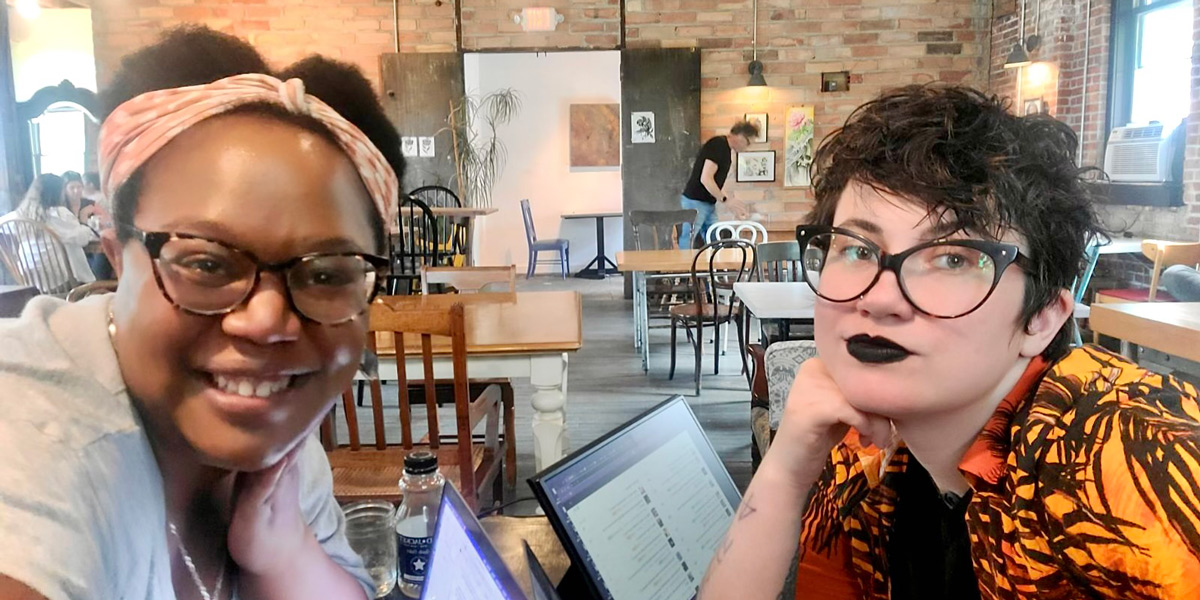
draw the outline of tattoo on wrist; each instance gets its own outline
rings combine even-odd
[[[732,528],[726,534],[718,548],[701,583],[701,592],[705,589],[716,567],[722,564],[725,558],[732,546],[734,541]],[[753,506],[753,493],[744,498],[736,515],[736,523],[748,518],[759,510]]]

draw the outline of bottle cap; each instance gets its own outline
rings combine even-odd
[[[436,455],[429,451],[422,450],[409,453],[404,460],[405,471],[410,474],[417,475],[428,474],[437,471],[438,464]]]

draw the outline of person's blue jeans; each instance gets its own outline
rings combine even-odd
[[[716,222],[715,204],[692,199],[681,195],[680,200],[683,209],[693,209],[698,212],[694,223],[683,223],[682,228],[679,247],[684,249],[692,247],[686,240],[692,240],[691,235],[694,228],[701,245],[703,245],[708,231]]]
[[[1184,265],[1173,265],[1165,269],[1160,276],[1162,285],[1176,300],[1186,302],[1200,301],[1200,272]]]

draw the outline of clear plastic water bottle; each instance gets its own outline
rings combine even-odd
[[[396,531],[398,538],[398,577],[397,586],[405,597],[419,598],[429,560],[444,481],[443,477],[438,471],[436,454],[428,451],[415,451],[405,457],[405,473],[399,484],[404,497],[396,515]]]

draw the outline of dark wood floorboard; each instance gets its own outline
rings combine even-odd
[[[721,375],[712,375],[712,343],[706,344],[701,395],[696,397],[692,383],[693,353],[681,331],[675,380],[667,380],[669,360],[669,332],[665,329],[652,329],[650,373],[642,373],[639,356],[633,347],[633,323],[632,302],[622,297],[623,286],[620,276],[598,281],[541,277],[519,281],[520,290],[576,289],[582,293],[584,318],[584,347],[569,359],[567,418],[570,449],[582,447],[671,395],[684,394],[738,488],[744,491],[750,480],[749,394],[734,336],[721,360]],[[515,490],[506,490],[506,500],[532,496],[525,479],[534,474],[531,422],[533,410],[530,404],[532,389],[527,380],[514,380],[518,462],[518,484]],[[385,406],[395,406],[397,401],[395,386],[384,386]],[[533,510],[535,502],[514,505],[508,514],[524,514]],[[370,436],[369,411],[359,414],[363,433]],[[399,439],[398,425],[388,428],[389,439]],[[443,423],[452,423],[453,412],[442,409]]]

